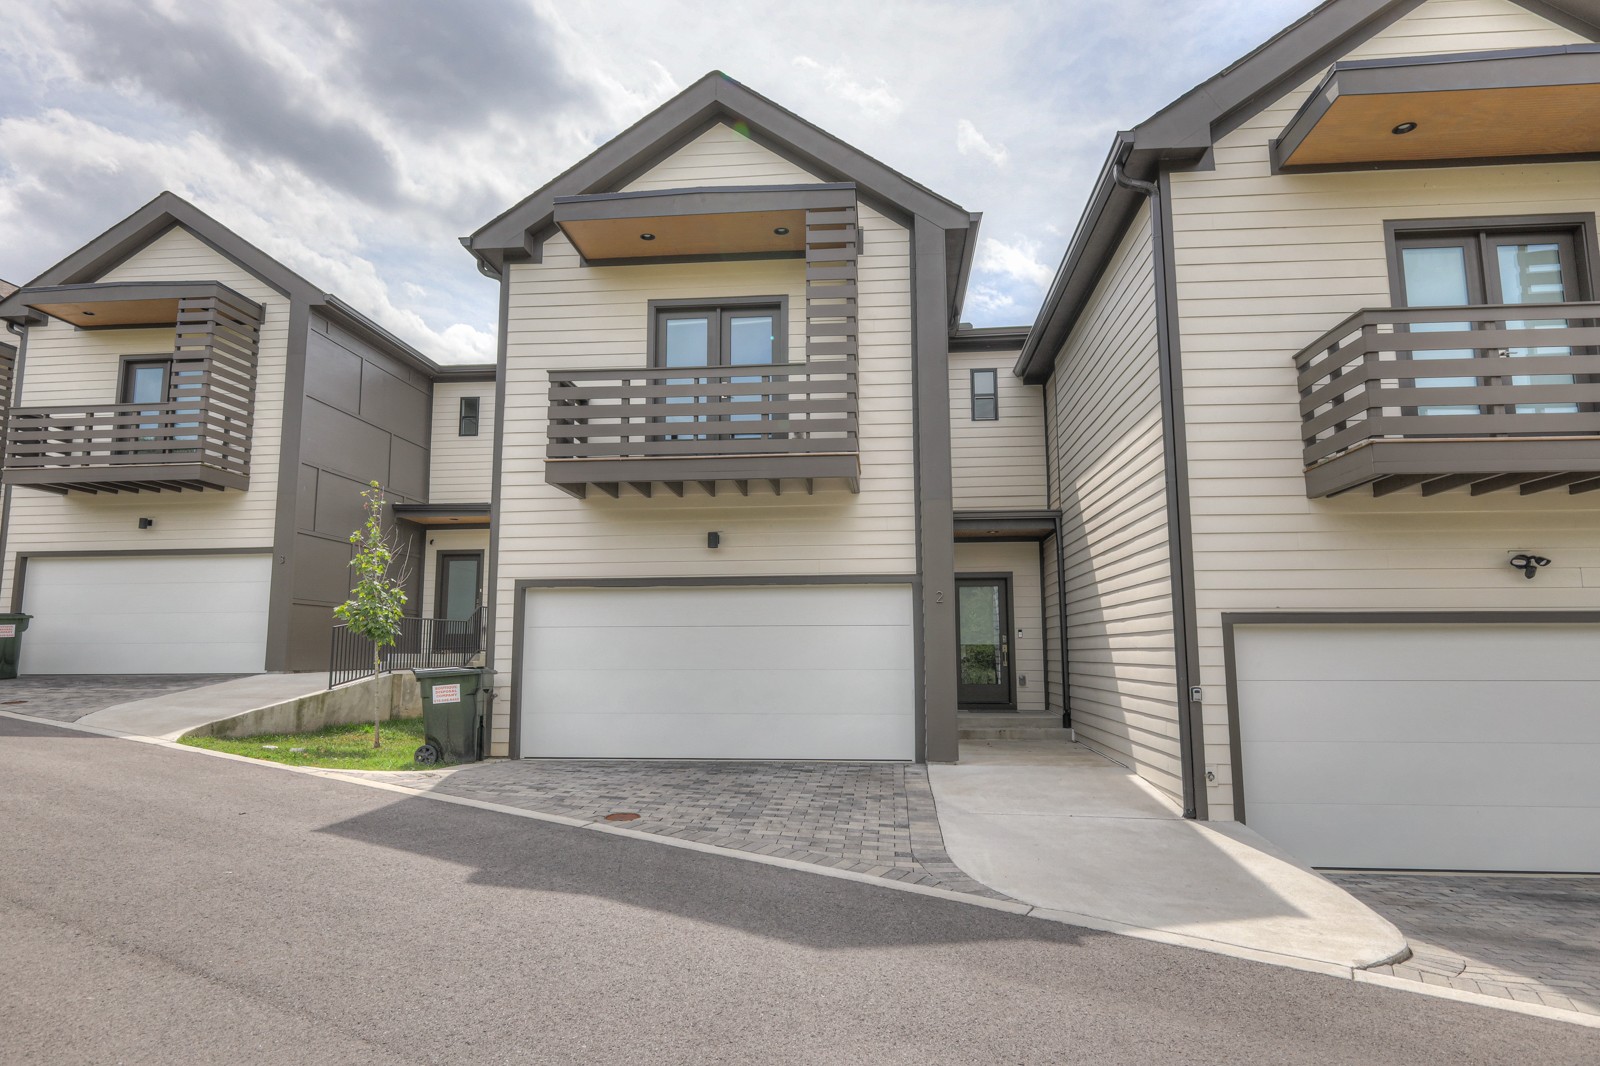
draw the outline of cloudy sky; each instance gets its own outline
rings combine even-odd
[[[0,50],[0,278],[24,282],[161,191],[173,189],[332,293],[354,304],[443,362],[493,358],[495,292],[456,241],[711,69],[721,70],[986,218],[965,316],[979,325],[1030,323],[1115,130],[1132,126],[1310,9],[1313,0],[1046,0],[1011,3],[697,3],[620,0],[35,0],[10,6]]]

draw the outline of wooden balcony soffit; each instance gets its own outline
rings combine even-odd
[[[731,258],[803,258],[806,251],[806,212],[854,206],[856,194],[853,183],[784,186],[749,186],[618,193],[557,198],[553,219],[589,265],[621,264],[684,259]]]
[[[1319,170],[1600,156],[1600,44],[1337,63],[1270,147],[1274,171]]]

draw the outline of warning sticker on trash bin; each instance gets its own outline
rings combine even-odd
[[[459,683],[436,686],[433,689],[432,701],[435,705],[461,702],[461,687]]]
[[[14,638],[16,635],[16,628],[14,624],[0,625],[0,639],[7,638]]]

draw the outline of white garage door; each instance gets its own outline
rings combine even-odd
[[[264,670],[271,556],[218,555],[164,556],[34,559],[27,560],[24,578],[24,611],[34,616],[23,638],[20,668],[24,674],[89,673],[252,673]]]
[[[910,759],[914,757],[912,598],[907,586],[744,586],[528,590],[521,657],[521,755],[539,757],[822,759]]]
[[[1250,827],[1312,865],[1328,867],[1600,872],[1600,625],[1348,625],[1239,627],[1234,631],[1246,820]]]

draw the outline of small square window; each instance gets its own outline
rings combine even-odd
[[[971,373],[971,419],[977,421],[998,420],[997,381],[997,371],[993,369],[973,369]]]
[[[471,437],[479,435],[479,421],[480,397],[461,397],[459,410],[458,435],[462,437]]]

